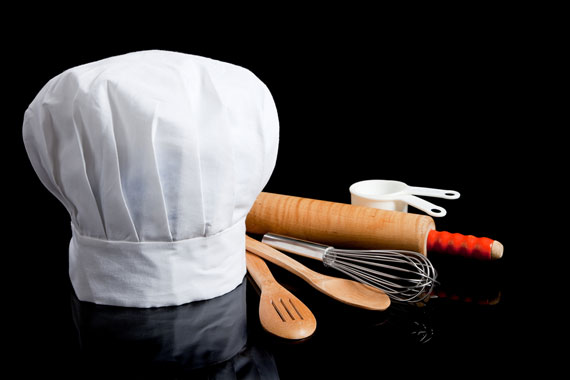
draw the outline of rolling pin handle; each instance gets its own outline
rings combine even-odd
[[[428,252],[436,252],[446,254],[457,255],[482,260],[496,260],[502,257],[504,249],[503,245],[498,241],[485,237],[479,238],[472,235],[464,235],[457,233],[451,233],[444,231],[439,231],[431,230],[428,235],[427,242],[427,248]]]

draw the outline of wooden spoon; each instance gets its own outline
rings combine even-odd
[[[388,308],[390,304],[390,298],[382,291],[375,288],[355,281],[328,276],[319,273],[311,270],[292,258],[271,247],[246,235],[246,247],[248,251],[269,261],[279,266],[300,277],[316,289],[332,298],[349,305],[370,310],[384,310]]]
[[[306,338],[313,334],[316,328],[316,319],[310,310],[296,297],[277,282],[274,278],[265,262],[259,257],[246,251],[246,257],[247,269],[261,290],[261,296],[259,308],[259,315],[261,323],[264,329],[273,334],[286,339],[301,339]]]

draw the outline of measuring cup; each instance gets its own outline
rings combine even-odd
[[[410,205],[425,212],[431,216],[436,217],[441,217],[446,215],[445,209],[416,196],[417,195],[450,199],[456,199],[460,197],[459,191],[447,190],[419,187],[413,187],[399,181],[385,180],[366,180],[355,183],[350,186],[349,190],[351,194],[351,204],[356,205],[396,211],[407,212],[407,206]]]

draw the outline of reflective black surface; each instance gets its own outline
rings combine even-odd
[[[272,336],[261,328],[258,317],[259,290],[249,276],[236,290],[218,298],[174,307],[143,309],[103,306],[79,301],[71,290],[69,311],[73,325],[69,347],[75,359],[71,366],[74,374],[80,378],[99,378],[110,375],[131,378],[175,379],[179,378],[216,379],[290,379],[340,375],[366,377],[372,374],[422,374],[426,367],[439,362],[450,368],[460,365],[475,365],[491,353],[505,336],[501,286],[499,280],[501,269],[494,263],[474,263],[435,257],[434,261],[440,269],[440,285],[429,300],[422,304],[395,303],[385,312],[366,311],[342,304],[318,293],[301,280],[278,267],[269,264],[277,280],[301,298],[313,310],[318,322],[317,332],[304,341],[288,341]],[[310,259],[303,263],[325,273],[334,274]],[[483,286],[477,284],[480,278],[486,278]],[[485,342],[492,336],[495,342]],[[461,271],[460,277],[452,274]]]
[[[236,290],[218,298],[175,307],[140,309],[96,305],[79,301],[67,282],[67,302],[57,303],[64,298],[59,293],[27,305],[28,314],[21,316],[25,323],[19,334],[25,356],[20,356],[33,372],[64,373],[77,378],[235,379],[290,379],[345,376],[353,378],[367,378],[381,374],[419,376],[436,368],[439,373],[467,367],[472,373],[481,372],[494,361],[493,355],[519,352],[518,344],[525,341],[525,331],[518,331],[519,323],[510,319],[506,305],[514,301],[509,289],[503,290],[504,265],[496,263],[476,263],[442,257],[432,257],[439,270],[441,284],[425,304],[409,304],[393,303],[387,311],[377,312],[363,310],[342,304],[319,293],[298,278],[269,263],[270,268],[278,281],[295,294],[312,310],[317,319],[317,330],[313,336],[302,341],[288,341],[272,336],[263,330],[258,319],[259,290],[249,276]],[[303,263],[325,273],[334,274],[308,258]],[[55,289],[47,284],[46,289]]]
[[[211,300],[186,304],[182,306],[144,309],[104,306],[79,301],[75,295],[71,294],[73,321],[76,329],[79,355],[83,374],[104,373],[111,371],[131,376],[151,375],[161,378],[174,378],[178,376],[191,374],[208,378],[218,378],[220,373],[231,371],[241,374],[246,366],[270,368],[276,373],[276,367],[269,362],[256,363],[254,359],[259,353],[254,347],[247,346],[246,288],[243,284],[229,293]]]
[[[463,367],[474,373],[481,371],[493,362],[492,354],[507,349],[512,331],[509,327],[500,278],[503,274],[501,266],[494,263],[469,263],[462,260],[452,260],[435,256],[433,260],[440,270],[440,283],[430,300],[423,304],[411,304],[393,303],[384,313],[358,309],[340,303],[320,294],[301,280],[273,265],[269,265],[277,279],[309,306],[317,318],[317,330],[311,338],[296,344],[280,341],[272,338],[257,328],[254,334],[269,342],[282,378],[289,379],[299,378],[299,368],[303,368],[303,378],[326,376],[333,378],[341,375],[357,378],[380,378],[382,374],[393,376],[422,376],[436,370],[440,373]],[[304,264],[324,273],[335,275],[314,260],[302,260]],[[247,301],[255,304],[256,298],[252,295]],[[452,275],[458,271],[461,275]]]

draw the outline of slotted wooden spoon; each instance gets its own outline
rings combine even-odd
[[[246,257],[247,269],[261,290],[261,296],[259,308],[259,315],[261,323],[264,329],[273,334],[286,339],[303,339],[308,337],[313,334],[316,328],[316,319],[310,310],[295,296],[277,282],[274,278],[265,262],[259,257],[246,251]]]
[[[269,246],[246,235],[246,247],[248,251],[269,261],[300,277],[316,289],[321,292],[343,303],[369,310],[384,310],[388,308],[390,304],[390,298],[382,291],[373,287],[354,281],[325,275],[311,270],[292,258]]]

